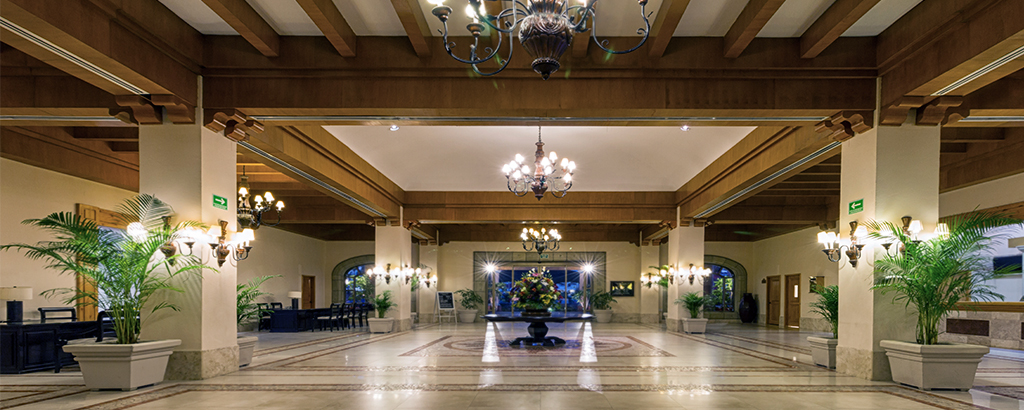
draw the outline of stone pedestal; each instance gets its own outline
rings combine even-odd
[[[175,220],[195,220],[213,226],[220,220],[228,221],[228,230],[236,230],[236,144],[198,124],[180,125],[144,125],[139,127],[140,163],[140,193],[152,194],[172,206],[176,213]],[[182,344],[175,348],[167,367],[166,378],[174,380],[206,379],[238,370],[238,353],[235,310],[236,298],[236,267],[232,260],[217,268],[216,257],[211,258],[209,246],[197,242],[193,251],[202,254],[203,260],[217,270],[178,279],[174,284],[185,292],[164,292],[161,296],[180,307],[180,311],[165,309],[144,318],[141,338],[145,340],[180,339]],[[214,207],[214,195],[227,199],[227,210]],[[253,252],[260,252],[257,232]],[[197,118],[201,118],[201,110],[197,109]]]
[[[401,226],[377,226],[375,241],[375,265],[384,267],[391,263],[392,273],[400,272],[403,266],[412,264],[412,244],[410,231]],[[378,279],[375,284],[375,290],[378,295],[389,289],[392,293],[392,298],[399,305],[390,311],[387,316],[395,319],[394,331],[398,332],[412,329],[411,308],[411,284],[407,284],[404,279],[394,277],[388,285],[384,279]]]
[[[938,221],[939,152],[940,130],[938,126],[915,126],[913,111],[904,125],[898,127],[878,126],[843,143],[842,155],[839,232],[844,239],[849,239],[849,222],[855,220],[862,223],[874,219],[899,223],[901,217],[908,215],[923,222],[926,233],[933,231]],[[889,361],[879,343],[882,339],[914,341],[916,319],[912,311],[908,312],[902,304],[893,304],[893,294],[883,295],[871,289],[874,278],[872,264],[886,252],[880,245],[865,246],[857,268],[852,267],[845,255],[840,262],[839,279],[840,300],[839,343],[837,349],[837,371],[870,380],[891,380]],[[863,199],[863,210],[851,213],[849,203]]]

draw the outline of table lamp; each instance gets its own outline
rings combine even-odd
[[[299,309],[299,300],[302,296],[302,295],[301,291],[292,291],[288,292],[288,297],[292,299],[292,309],[296,309],[295,310]]]
[[[33,299],[33,291],[31,287],[0,287],[0,300],[7,300],[7,323],[18,323],[23,321],[23,305],[22,301]]]

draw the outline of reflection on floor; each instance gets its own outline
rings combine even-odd
[[[806,337],[812,333],[744,325],[709,325],[708,335],[686,335],[634,324],[592,324],[572,323],[553,326],[549,334],[568,340],[568,349],[558,350],[509,348],[506,341],[526,334],[525,324],[426,325],[404,333],[371,335],[352,331],[284,334],[261,333],[253,364],[237,372],[208,380],[192,382],[169,382],[132,392],[85,391],[80,374],[72,370],[62,374],[40,373],[0,378],[0,407],[26,409],[241,409],[484,409],[627,409],[662,408],[705,409],[1020,409],[1024,405],[1024,352],[996,349],[982,362],[975,384],[970,392],[922,392],[888,383],[864,381],[811,365]]]

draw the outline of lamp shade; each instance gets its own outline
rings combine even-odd
[[[16,300],[20,301],[33,299],[33,289],[30,287],[0,287],[0,300]]]
[[[298,299],[302,297],[302,295],[301,291],[292,291],[288,292],[288,298]]]

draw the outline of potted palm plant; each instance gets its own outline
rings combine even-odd
[[[181,340],[142,340],[138,337],[145,324],[144,318],[164,309],[178,310],[177,306],[154,296],[169,292],[184,292],[172,284],[176,278],[210,269],[195,256],[174,252],[174,243],[186,228],[199,229],[203,226],[199,222],[184,221],[172,226],[168,222],[174,211],[170,206],[151,195],[143,194],[125,201],[118,209],[127,231],[102,228],[92,221],[69,212],[53,213],[41,219],[32,219],[22,222],[52,233],[56,239],[35,244],[11,244],[2,246],[3,250],[14,249],[24,251],[29,258],[44,260],[62,273],[77,275],[91,284],[95,291],[72,288],[50,289],[44,295],[64,295],[66,303],[82,306],[95,306],[104,311],[112,322],[116,338],[102,343],[77,343],[64,346],[64,351],[72,353],[80,365],[86,386],[91,389],[112,389],[131,390],[163,381],[169,356]]]
[[[470,289],[462,289],[455,292],[460,297],[460,304],[463,309],[458,311],[458,321],[465,323],[473,323],[477,316],[479,306],[484,300],[474,291]]]
[[[371,333],[389,333],[393,330],[394,318],[385,317],[388,311],[398,306],[392,299],[392,294],[390,290],[386,290],[372,299],[370,301],[377,313],[378,318],[369,318],[367,319]]]
[[[873,289],[895,293],[894,302],[903,302],[908,309],[912,306],[917,315],[916,342],[883,340],[879,343],[887,352],[894,381],[926,390],[939,388],[965,390],[972,387],[979,362],[989,351],[987,346],[945,343],[938,343],[939,322],[962,301],[982,301],[1001,300],[1002,296],[994,291],[987,281],[1007,274],[1011,268],[993,269],[987,250],[996,235],[988,236],[990,229],[1006,225],[1021,224],[1019,220],[987,212],[974,212],[954,218],[949,225],[948,232],[926,240],[920,240],[907,234],[900,225],[884,221],[871,221],[866,225],[873,231],[869,236],[884,243],[898,243],[896,251],[875,262],[875,282]]]
[[[690,292],[676,299],[675,304],[680,304],[684,306],[690,314],[690,318],[682,318],[684,333],[703,333],[705,332],[708,319],[702,318],[698,318],[702,310],[709,302],[708,297],[695,292]]]
[[[811,346],[812,356],[813,362],[817,365],[833,369],[836,367],[836,347],[838,343],[839,301],[839,293],[838,286],[819,286],[815,288],[818,295],[818,299],[810,304],[811,311],[821,316],[828,324],[832,337],[828,338],[811,336],[807,338]]]
[[[258,321],[266,310],[261,308],[256,302],[259,297],[271,294],[260,290],[260,286],[269,279],[276,277],[280,277],[282,275],[268,275],[254,278],[247,283],[237,284],[236,291],[237,298],[236,302],[237,320],[237,325],[240,329],[253,323]],[[239,336],[237,340],[239,348],[239,367],[244,367],[251,363],[254,350],[258,338],[254,336],[245,337]]]
[[[610,306],[611,303],[618,303],[610,293],[603,291],[597,291],[590,295],[589,302],[595,316],[595,320],[599,323],[609,323],[612,319],[612,310]]]

